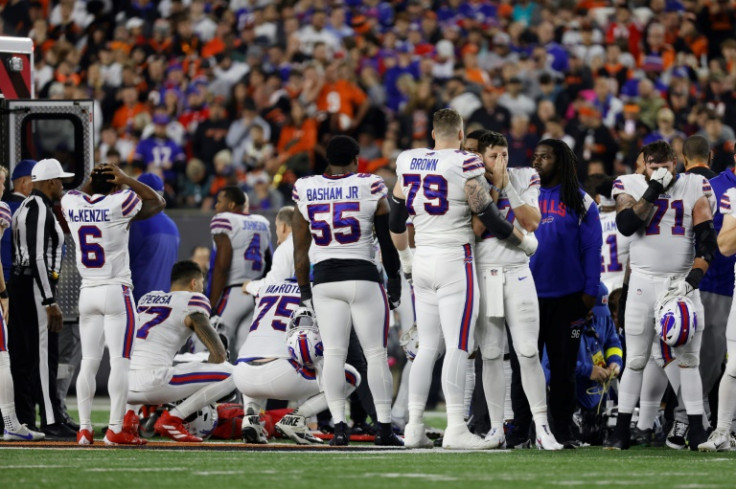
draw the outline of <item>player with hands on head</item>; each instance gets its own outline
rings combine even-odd
[[[295,184],[292,197],[298,208],[292,222],[294,246],[294,263],[301,296],[301,304],[314,309],[324,345],[324,390],[335,427],[334,445],[347,445],[349,441],[345,413],[346,398],[344,373],[349,341],[351,323],[363,349],[367,364],[369,387],[374,399],[379,428],[375,443],[379,445],[404,445],[391,430],[392,377],[387,362],[387,349],[389,321],[389,304],[398,305],[401,296],[398,255],[391,241],[389,230],[389,206],[387,200],[387,190],[382,178],[371,174],[356,173],[360,148],[354,139],[346,136],[335,136],[329,141],[326,153],[328,164],[324,174],[300,178]],[[383,281],[374,263],[374,232],[379,243],[384,269],[388,278],[388,298],[383,287]],[[314,255],[313,288],[310,284],[310,245]]]
[[[71,190],[61,200],[62,213],[68,224],[76,246],[77,266],[82,279],[79,303],[82,360],[76,386],[80,421],[80,429],[77,435],[77,443],[84,445],[93,444],[93,430],[91,422],[91,406],[96,388],[96,376],[106,345],[110,355],[110,372],[108,390],[111,400],[109,427],[103,442],[109,445],[126,444],[138,445],[146,443],[135,434],[123,431],[123,420],[128,384],[128,374],[137,322],[136,318],[128,251],[129,225],[133,219],[146,219],[163,210],[165,206],[163,197],[146,185],[127,175],[116,165],[103,164],[94,168],[90,179],[81,191]]]
[[[675,174],[675,153],[667,143],[660,141],[643,147],[645,174],[620,176],[614,183],[613,193],[617,206],[617,225],[622,234],[633,237],[630,247],[630,260],[631,272],[629,288],[637,294],[629,293],[625,313],[626,364],[619,391],[619,412],[615,431],[604,447],[611,449],[626,449],[629,445],[631,415],[640,395],[644,370],[650,357],[655,331],[653,320],[659,320],[662,306],[675,297],[688,297],[694,305],[698,324],[694,338],[686,344],[674,348],[678,368],[665,370],[672,384],[681,386],[683,399],[690,423],[688,441],[691,449],[696,451],[699,444],[707,441],[702,422],[703,409],[702,384],[698,367],[705,315],[697,288],[708,267],[717,247],[717,238],[713,226],[713,209],[715,205],[710,184],[704,177],[694,174]]]
[[[201,438],[191,434],[184,425],[184,419],[227,395],[235,389],[232,376],[233,366],[227,362],[227,352],[218,334],[210,323],[211,308],[208,298],[203,294],[204,280],[201,268],[193,261],[180,261],[171,268],[171,291],[153,291],[141,297],[137,309],[141,324],[135,336],[134,350],[132,354],[124,431],[137,435],[139,419],[137,413],[140,405],[158,405],[184,401],[169,411],[164,411],[155,424],[155,432],[179,442],[202,442]],[[196,335],[210,353],[207,362],[186,362],[173,365],[174,357],[192,335]]]
[[[491,421],[491,429],[485,439],[499,447],[504,445],[504,404],[506,385],[503,363],[507,324],[520,365],[522,384],[534,417],[539,448],[558,451],[563,448],[552,435],[547,418],[546,387],[544,374],[540,364],[537,344],[539,333],[539,307],[536,289],[529,265],[529,258],[523,250],[497,238],[485,228],[478,218],[473,217],[474,232],[481,239],[476,245],[476,261],[479,271],[480,308],[475,330],[483,361],[483,384]],[[489,130],[479,141],[479,151],[486,169],[486,178],[491,185],[491,196],[507,219],[521,232],[532,236],[541,219],[538,203],[540,180],[534,168],[508,168],[508,144],[505,136]]]

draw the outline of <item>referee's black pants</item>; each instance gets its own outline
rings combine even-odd
[[[58,333],[49,332],[47,328],[47,317],[45,308],[42,304],[42,297],[31,275],[19,274],[11,275],[11,282],[8,288],[10,297],[10,319],[8,325],[9,352],[15,393],[15,407],[19,421],[36,427],[36,404],[40,405],[41,427],[63,421],[61,406],[58,396],[56,383],[58,366]]]
[[[572,417],[576,405],[575,372],[578,351],[580,346],[580,334],[588,313],[582,301],[582,292],[556,298],[539,298],[540,320],[539,353],[541,358],[544,346],[546,348],[550,370],[548,405],[548,418],[554,435],[559,442],[563,443],[573,438],[572,427]],[[515,421],[522,434],[528,432],[532,419],[528,403],[522,387],[519,366],[513,347],[510,345],[512,373],[512,384],[511,395]]]

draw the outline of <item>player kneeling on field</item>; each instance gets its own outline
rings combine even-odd
[[[225,396],[233,390],[232,365],[226,362],[227,352],[218,335],[209,322],[211,310],[209,299],[202,293],[204,280],[200,266],[190,260],[175,263],[171,273],[171,292],[154,291],[143,296],[139,302],[138,311],[140,322],[134,345],[129,378],[128,407],[124,422],[124,429],[136,433],[138,429],[137,409],[139,404],[156,405],[185,400],[170,411],[164,411],[154,426],[158,433],[179,442],[201,442],[202,438],[191,435],[183,425],[183,419]],[[173,365],[174,356],[190,337],[193,331],[210,352],[208,363],[192,362]]]
[[[322,359],[322,346],[314,316],[308,308],[297,308],[300,302],[300,288],[293,280],[269,285],[262,289],[249,333],[238,355],[234,372],[235,385],[243,394],[246,411],[243,421],[243,440],[250,443],[267,443],[259,422],[260,401],[268,398],[284,400],[303,401],[293,413],[282,418],[276,425],[276,430],[299,444],[314,444],[323,442],[311,434],[306,423],[307,418],[327,409],[327,401],[321,387],[320,374]],[[348,397],[360,382],[361,377],[353,367],[345,364],[346,393]]]

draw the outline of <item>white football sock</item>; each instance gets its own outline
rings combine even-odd
[[[9,355],[7,351],[2,351],[0,354],[0,411],[6,429],[14,431],[21,426],[15,412],[13,380],[11,372]]]
[[[677,393],[680,391],[681,381],[680,372],[681,370],[677,362],[678,361],[671,361],[668,365],[664,367],[664,371],[674,392]]]
[[[718,411],[717,430],[730,431],[732,423],[733,414],[736,409],[736,378],[725,372],[720,383],[718,397]],[[729,362],[733,360],[729,359]]]
[[[464,397],[464,417],[469,419],[472,400],[476,382],[475,359],[469,359],[467,361],[466,377]]]
[[[502,428],[504,420],[504,407],[503,403],[505,399],[506,389],[506,384],[503,366],[503,359],[501,357],[494,359],[483,359],[482,381],[492,429],[493,428]]]
[[[464,399],[467,365],[468,353],[455,347],[447,350],[443,364],[441,380],[446,403],[448,428],[459,425],[465,425],[464,414]]]
[[[333,349],[325,349],[322,373],[324,385],[324,391],[334,424],[346,422],[346,399],[345,364],[347,353],[346,349],[338,348]]]
[[[232,375],[221,381],[212,383],[196,392],[170,411],[171,415],[184,419],[208,405],[213,404],[234,390],[235,386]]]
[[[702,382],[698,366],[689,368],[680,368],[681,387],[682,397],[688,416],[693,415],[700,415],[704,414]]]
[[[505,382],[505,391],[506,393],[504,401],[504,420],[514,420],[514,415],[511,397],[511,383],[512,371],[511,364],[510,360],[503,360],[503,366]],[[544,385],[545,397],[546,395],[546,385]]]
[[[408,404],[410,424],[419,424],[423,423],[423,414],[425,409],[432,378],[433,371],[437,353],[437,348],[430,348],[420,344],[410,372]]]
[[[391,404],[393,393],[393,379],[388,364],[386,348],[380,347],[363,349],[367,364],[367,370],[368,384],[373,398],[376,411],[377,421],[380,423],[391,423]],[[342,382],[345,383],[345,378],[343,372]]]
[[[531,357],[526,357],[518,355],[522,386],[530,407],[535,423],[539,426],[548,425],[547,413],[546,390],[546,380],[539,360],[538,353]]]
[[[640,430],[652,429],[654,424],[654,420],[659,409],[663,395],[667,388],[668,384],[668,379],[664,369],[658,366],[651,357],[644,370],[642,384],[640,400],[640,408],[637,426]]]
[[[92,402],[96,391],[96,376],[101,360],[99,359],[83,359],[81,361],[80,368],[76,384],[76,389],[79,418],[80,430],[85,429],[91,431],[93,430],[91,419]]]
[[[619,394],[619,400],[618,407],[619,413],[625,413],[629,414],[633,413],[636,404],[640,395],[643,378],[643,370],[635,370],[631,368],[627,368],[624,372],[620,383]]]
[[[120,357],[110,359],[110,375],[108,379],[108,390],[111,405],[110,410],[110,418],[108,428],[115,433],[119,433],[122,429],[129,384],[129,373],[130,359]]]
[[[391,413],[392,419],[399,419],[405,422],[408,421],[408,409],[409,387],[409,378],[413,362],[411,361],[407,361],[402,371],[401,380],[394,404],[393,404]]]

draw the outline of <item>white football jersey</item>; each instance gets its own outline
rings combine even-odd
[[[448,247],[462,246],[475,241],[471,224],[471,213],[465,195],[464,187],[467,180],[484,174],[485,170],[482,162],[477,155],[460,150],[451,150],[413,149],[402,152],[396,160],[397,176],[406,199],[406,206],[415,229],[415,246]]]
[[[529,263],[529,259],[523,251],[516,246],[510,244],[505,240],[499,240],[487,229],[483,234],[480,241],[476,242],[476,264],[481,265],[521,265]],[[524,203],[537,209],[539,208],[538,200],[539,196],[540,180],[536,171],[532,168],[508,168],[509,182],[517,191]],[[516,219],[505,192],[502,191],[499,196],[497,206],[506,219],[512,223],[524,234],[527,233]]]
[[[185,291],[166,292],[154,291],[143,296],[139,301],[137,309],[139,317],[139,326],[136,336],[131,359],[131,368],[170,367],[173,363],[174,357],[193,332],[184,322],[186,317],[196,313],[204,313],[208,319],[211,313],[211,308],[208,298],[203,294]]]
[[[616,211],[609,212],[600,212],[600,220],[602,228],[602,236],[603,242],[601,260],[601,280],[606,286],[610,292],[622,287],[626,268],[629,258],[629,248],[632,237],[627,237],[617,231],[616,216]]]
[[[314,264],[330,259],[353,259],[374,261],[373,237],[374,218],[379,201],[387,197],[387,190],[383,180],[380,176],[364,173],[339,175],[338,176],[317,175],[300,178],[294,185],[292,197],[304,219],[309,222],[313,241],[310,257]]]
[[[291,281],[281,281],[265,285],[261,288],[257,302],[257,306],[253,316],[253,321],[250,326],[248,335],[238,354],[238,360],[260,358],[290,358],[286,343],[286,329],[292,313],[298,308],[300,301],[300,291],[298,285]]]
[[[706,196],[713,211],[715,204],[712,189],[707,179],[697,174],[678,174],[668,190],[659,196],[645,225],[633,235],[630,245],[630,262],[632,270],[661,274],[685,274],[691,269],[695,255],[692,214],[693,207],[701,197]],[[623,175],[614,181],[612,194],[614,198],[620,194],[627,194],[638,201],[649,186],[643,174]]]
[[[12,213],[7,203],[3,201],[0,201],[0,236],[2,236],[7,229],[11,226],[12,220]]]
[[[227,286],[239,285],[248,280],[260,279],[263,275],[265,268],[265,254],[270,245],[271,235],[269,221],[263,216],[252,214],[243,214],[227,212],[217,214],[211,219],[210,227],[211,235],[224,234],[229,238],[232,248],[232,260],[227,282]]]
[[[137,194],[131,190],[123,190],[107,195],[97,195],[89,196],[82,192],[71,190],[61,200],[62,213],[69,226],[72,237],[76,245],[76,260],[78,269],[82,279],[82,287],[98,285],[121,284],[132,287],[128,248],[129,236],[129,223],[138,214],[143,204]]]

